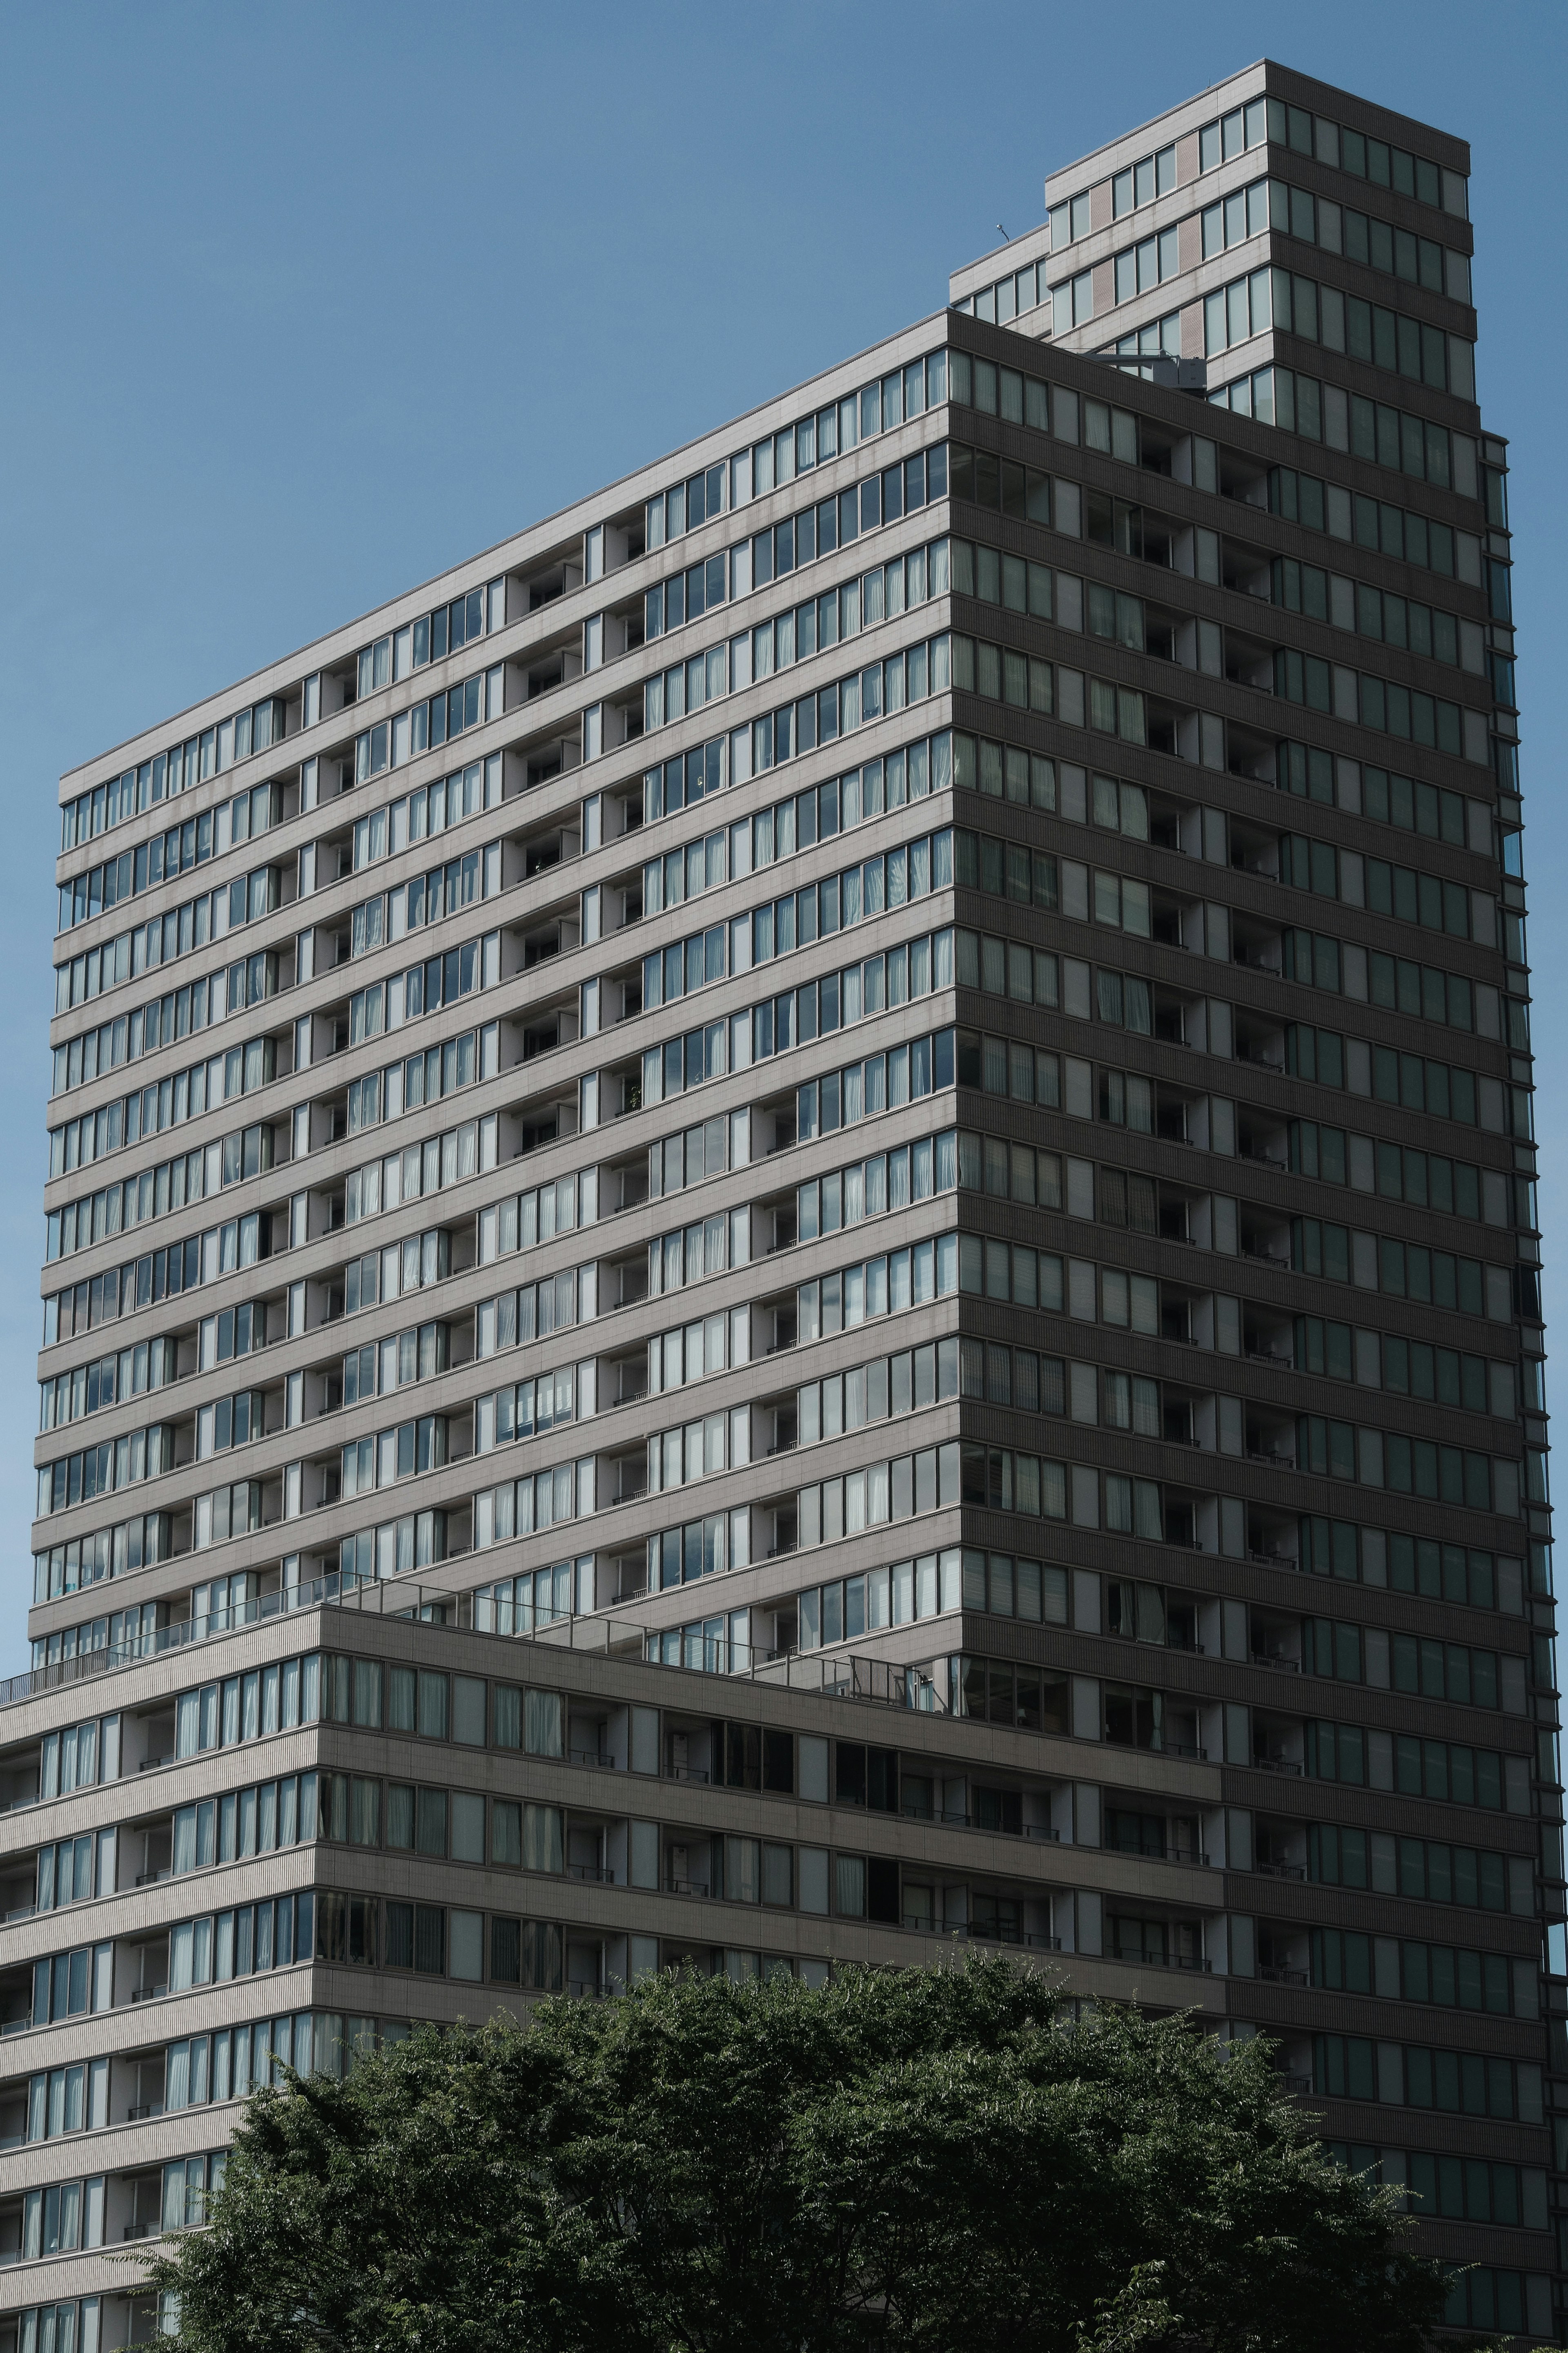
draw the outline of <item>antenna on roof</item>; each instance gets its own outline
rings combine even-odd
[[[1004,225],[999,222],[995,226],[998,231],[1003,237],[1005,241],[1011,242],[1010,237]]]

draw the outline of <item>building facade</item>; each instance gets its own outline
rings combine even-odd
[[[1046,227],[958,273],[935,316],[68,776],[63,783],[31,1672],[0,1710],[0,2348],[93,2353],[154,2336],[125,2246],[200,2221],[244,2094],[279,2064],[340,2069],[421,2019],[474,2019],[671,1965],[824,1978],[837,1962],[919,1965],[971,1942],[1032,1955],[1078,1999],[1137,1998],[1238,2040],[1262,2031],[1348,2161],[1407,2188],[1425,2248],[1458,2267],[1453,2324],[1557,2341],[1568,2054],[1546,1937],[1564,1901],[1506,448],[1479,421],[1463,142],[1262,63],[1047,181]]]

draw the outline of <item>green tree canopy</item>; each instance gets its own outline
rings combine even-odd
[[[664,1977],[605,2004],[546,2002],[528,2025],[422,2032],[338,2081],[316,2076],[252,2098],[207,2228],[172,2243],[154,2263],[154,2284],[178,2296],[179,2344],[190,2353],[829,2353],[877,2345],[941,2353],[1418,2353],[1444,2300],[1435,2269],[1408,2253],[1390,2199],[1344,2173],[1313,2139],[1258,2042],[1224,2051],[1186,2021],[1105,2010],[1078,2023],[1038,1976],[998,1959],[957,1968],[839,1974],[828,1988]]]

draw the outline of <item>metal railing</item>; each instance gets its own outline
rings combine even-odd
[[[333,1600],[342,1580],[339,1571],[292,1588],[284,1588],[112,1645],[0,1680],[0,1708],[52,1691],[91,1681],[174,1651],[239,1631],[278,1617],[314,1609]]]
[[[1018,1929],[1005,1929],[998,1926],[978,1926],[972,1924],[943,1924],[927,1920],[918,1915],[905,1914],[900,1925],[906,1933],[924,1934],[949,1940],[1007,1946],[1016,1947],[1060,1951],[1062,1947],[1060,1936]]]
[[[597,1612],[566,1617],[502,1638],[662,1668],[667,1672],[718,1675],[827,1697],[942,1715],[952,1713],[931,1662],[908,1665],[861,1655],[775,1651],[719,1637],[683,1641],[683,1658],[676,1662],[651,1654],[670,1630]],[[0,1708],[47,1692],[95,1681],[158,1656],[247,1630],[277,1619],[322,1609],[440,1623],[454,1630],[489,1634],[498,1630],[475,1624],[475,1592],[416,1586],[403,1578],[362,1580],[334,1570],[321,1577],[136,1639],[0,1682]],[[146,1760],[147,1769],[173,1759]]]

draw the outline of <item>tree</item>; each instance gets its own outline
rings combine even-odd
[[[952,2353],[1419,2353],[1441,2312],[1436,2270],[1408,2253],[1391,2198],[1342,2171],[1284,2094],[1262,2042],[1223,2049],[1187,2021],[1100,2010],[1079,2022],[1039,1976],[997,1958],[956,1968],[842,1973],[826,1988],[663,1977],[606,2004],[543,2003],[528,2025],[426,2031],[338,2079],[296,2079],[251,2099],[208,2223],[153,2259],[153,2284],[175,2296],[184,2353],[831,2353],[870,2347]]]

